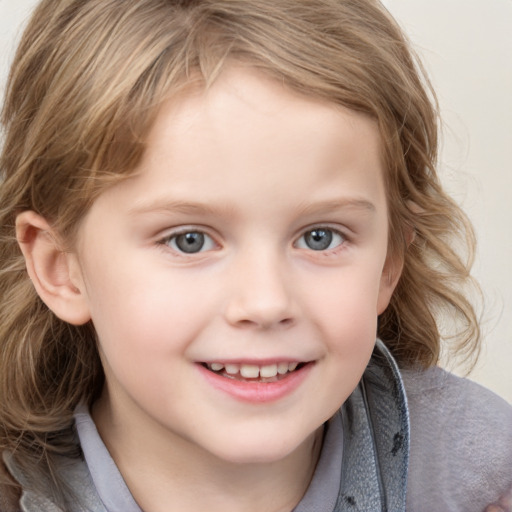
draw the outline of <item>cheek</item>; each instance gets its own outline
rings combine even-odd
[[[162,271],[156,265],[144,271],[134,270],[118,265],[115,272],[100,271],[95,274],[93,282],[89,283],[90,292],[89,297],[92,319],[98,335],[99,341],[105,354],[116,358],[133,359],[135,362],[140,359],[160,358],[177,350],[184,350],[201,328],[202,324],[210,318],[214,309],[215,295],[205,290],[201,279],[186,278],[168,270]],[[138,269],[145,267],[134,265],[129,268]]]
[[[380,273],[372,268],[366,269],[355,269],[349,268],[336,272],[320,286],[315,287],[308,295],[308,309],[317,311],[316,315],[321,321],[324,327],[330,331],[330,338],[336,337],[336,333],[352,334],[356,337],[375,337],[377,318],[377,306],[379,297]]]

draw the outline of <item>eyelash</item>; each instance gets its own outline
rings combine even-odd
[[[347,242],[347,237],[340,231],[328,226],[323,226],[319,225],[308,229],[298,238],[294,245],[299,248],[309,250],[320,253],[331,252],[337,252]],[[316,232],[318,234],[322,232],[329,234],[327,242],[329,244],[324,248],[315,249],[307,245],[305,238],[309,235],[311,235]],[[337,241],[335,246],[331,247],[333,241]],[[301,248],[300,244],[301,240],[305,240]]]
[[[182,257],[188,257],[212,250],[219,246],[212,237],[202,229],[187,228],[170,234],[159,240],[157,243],[164,248],[171,249],[173,253]],[[311,251],[314,253],[337,253],[344,246],[348,239],[345,234],[336,229],[326,226],[318,225],[303,231],[301,236],[294,242],[293,246],[300,249]],[[328,234],[328,245],[324,248],[315,249],[308,245],[304,238],[315,233],[319,233],[323,232]],[[199,235],[199,240],[202,244],[197,251],[187,251],[178,245],[180,237],[185,237],[189,235]],[[194,239],[190,237],[190,247],[193,248]],[[334,240],[336,245],[330,247]],[[207,247],[204,249],[205,243]]]
[[[181,256],[188,256],[198,254],[212,249],[217,246],[217,245],[213,238],[201,229],[184,229],[166,236],[158,241],[158,245],[171,249],[175,253]],[[203,243],[197,252],[184,250],[177,245],[180,237],[185,237],[188,235],[199,235],[201,238]],[[191,246],[192,247],[193,240],[190,238]],[[204,249],[204,244],[206,243],[207,247],[208,248]]]

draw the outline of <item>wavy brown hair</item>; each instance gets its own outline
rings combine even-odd
[[[39,299],[29,279],[14,233],[16,213],[31,209],[46,218],[71,245],[80,221],[99,193],[135,170],[145,147],[144,142],[162,103],[193,82],[209,87],[227,62],[237,61],[256,68],[308,96],[325,99],[376,119],[382,137],[390,217],[390,250],[403,259],[403,273],[390,304],[380,318],[378,332],[402,366],[431,366],[438,361],[441,343],[440,318],[445,315],[458,326],[455,350],[467,356],[477,353],[479,333],[474,311],[465,294],[473,248],[473,232],[464,214],[442,190],[436,172],[438,121],[436,101],[403,33],[384,8],[372,0],[43,0],[33,14],[14,58],[2,118],[5,140],[1,157],[0,226],[0,451],[8,448],[17,464],[27,471],[52,474],[52,456],[77,453],[71,431],[73,411],[78,402],[91,403],[102,387],[103,375],[92,325],[72,326],[61,322]]]

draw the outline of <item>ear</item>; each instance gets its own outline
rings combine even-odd
[[[377,307],[377,316],[383,313],[389,304],[393,293],[400,279],[403,269],[405,256],[408,248],[414,241],[416,235],[415,230],[412,226],[405,226],[403,234],[405,245],[402,253],[395,249],[394,254],[388,253],[384,266],[381,277]]]
[[[381,277],[377,306],[377,316],[383,313],[389,304],[391,298],[400,278],[403,267],[403,259],[398,256],[394,256],[388,255],[382,272]]]
[[[18,243],[25,259],[27,271],[38,294],[43,301],[54,313],[57,317],[71,324],[80,325],[90,320],[90,316],[82,282],[79,264],[75,254],[63,251],[58,235],[54,231],[45,219],[32,211],[24,211],[16,217],[16,235]]]

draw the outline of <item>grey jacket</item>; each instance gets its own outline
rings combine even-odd
[[[358,386],[343,406],[343,450],[340,488],[334,512],[482,512],[486,506],[512,486],[512,407],[489,391],[467,380],[458,378],[438,368],[421,371],[408,370],[400,373],[391,355],[381,342],[377,342],[372,358]],[[78,495],[80,503],[70,502],[65,512],[123,512],[104,505],[98,496],[85,462],[64,460],[60,466],[61,476]],[[44,496],[25,491],[20,504],[22,512],[63,512]],[[10,463],[10,472],[26,487],[25,477]]]

